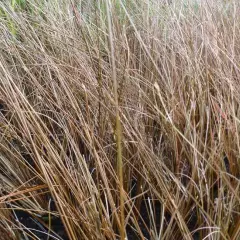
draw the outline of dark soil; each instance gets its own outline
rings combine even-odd
[[[33,236],[33,234],[42,240],[58,240],[56,239],[63,240],[67,240],[69,239],[67,235],[61,220],[60,218],[54,217],[51,218],[51,230],[52,230],[49,235],[49,230],[44,226],[48,226],[49,222],[48,215],[40,217],[35,217],[24,211],[17,211],[15,209],[15,215],[19,222],[25,227],[30,229],[30,231],[29,232],[26,228],[25,232],[30,235],[27,237],[30,239],[35,239],[37,238]]]
[[[27,228],[31,229],[31,232],[36,235],[39,239],[44,240],[69,240],[69,239],[60,218],[51,218],[51,229],[53,230],[50,237],[48,237],[48,229],[40,222],[44,222],[47,227],[48,223],[47,216],[44,216],[38,220],[34,217],[27,213],[23,211],[14,211],[20,223],[24,225]],[[149,232],[147,228],[151,226],[147,207],[145,199],[141,205],[140,211],[142,220],[140,218],[138,222],[144,236],[148,240],[152,239]],[[155,210],[155,222],[158,232],[160,227],[161,211],[161,207],[160,203],[156,203]],[[127,229],[126,229],[128,240],[136,240],[140,239],[139,235],[130,227],[132,226],[127,226]],[[190,220],[190,228],[194,228],[196,220],[196,216],[194,214]],[[200,240],[198,232],[193,235],[193,240]],[[170,221],[170,214],[169,217],[166,213],[166,220],[165,225]],[[29,239],[36,239],[30,234]]]
[[[51,217],[51,235],[49,238],[48,233],[49,233],[47,227],[49,224],[49,220],[48,215],[39,217],[33,216],[23,211],[15,210],[13,215],[22,225],[26,227],[26,233],[30,234],[29,239],[36,239],[33,234],[42,240],[67,240],[69,239],[65,230],[62,222],[59,217]],[[149,231],[152,227],[151,221],[153,220],[149,218],[149,212],[150,212],[148,200],[150,196],[146,195],[142,200],[140,207],[140,215],[138,219],[138,223],[143,235],[146,240],[154,239],[154,236],[151,236]],[[156,227],[158,233],[160,228],[161,214],[161,204],[159,201],[155,201],[152,207],[154,214],[154,220]],[[131,225],[126,226],[127,240],[136,240],[141,239],[138,233],[136,233]],[[194,231],[196,227],[197,219],[197,214],[193,211],[189,220],[188,224],[190,231]],[[170,214],[165,212],[164,226],[164,230],[169,225],[171,218]],[[51,211],[55,211],[57,210],[55,205],[52,200],[51,205]],[[193,236],[193,240],[200,240],[198,233],[196,232]],[[136,189],[134,186],[132,192],[132,197],[136,196]],[[136,187],[136,182],[134,179],[133,183]],[[27,230],[28,227],[31,231],[31,232]]]

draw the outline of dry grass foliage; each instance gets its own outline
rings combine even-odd
[[[33,231],[24,226],[15,213],[21,209],[39,220],[44,214],[61,218],[70,240],[89,239],[159,239],[163,240],[182,239],[240,240],[240,234],[240,161],[240,128],[240,6],[239,1],[209,0],[200,1],[118,0],[79,1],[61,0],[25,1],[1,1],[0,6],[0,205],[0,239],[39,239]],[[50,201],[57,205],[54,210],[50,208]],[[53,231],[49,223],[47,235]]]

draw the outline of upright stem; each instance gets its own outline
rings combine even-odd
[[[121,240],[125,240],[125,226],[124,205],[124,200],[123,179],[123,172],[122,151],[122,132],[120,118],[119,110],[118,95],[118,86],[116,74],[115,54],[114,47],[114,40],[112,28],[111,13],[111,3],[109,0],[106,2],[107,8],[108,27],[109,29],[109,36],[110,52],[111,56],[112,72],[112,76],[114,88],[115,110],[116,108],[116,134],[117,156],[117,170],[119,181],[120,203],[120,219],[121,223],[120,230]]]

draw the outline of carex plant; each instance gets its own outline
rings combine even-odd
[[[238,240],[240,236],[240,204],[239,184],[240,170],[239,157],[240,89],[239,85],[240,35],[239,2],[219,0],[193,1],[141,0],[137,1],[111,0],[40,0],[6,0],[0,2],[0,229],[0,239],[162,239],[187,239]]]

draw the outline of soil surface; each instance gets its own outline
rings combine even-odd
[[[17,218],[21,225],[24,225],[25,227],[30,229],[32,233],[36,236],[31,238],[31,233],[26,230],[26,233],[30,233],[30,236],[27,237],[30,239],[36,239],[36,237],[42,240],[69,240],[69,239],[60,218],[54,217],[51,218],[51,230],[50,234],[46,226],[50,225],[49,224],[49,217],[48,215],[37,218],[32,216],[29,214],[23,211],[14,211]]]

